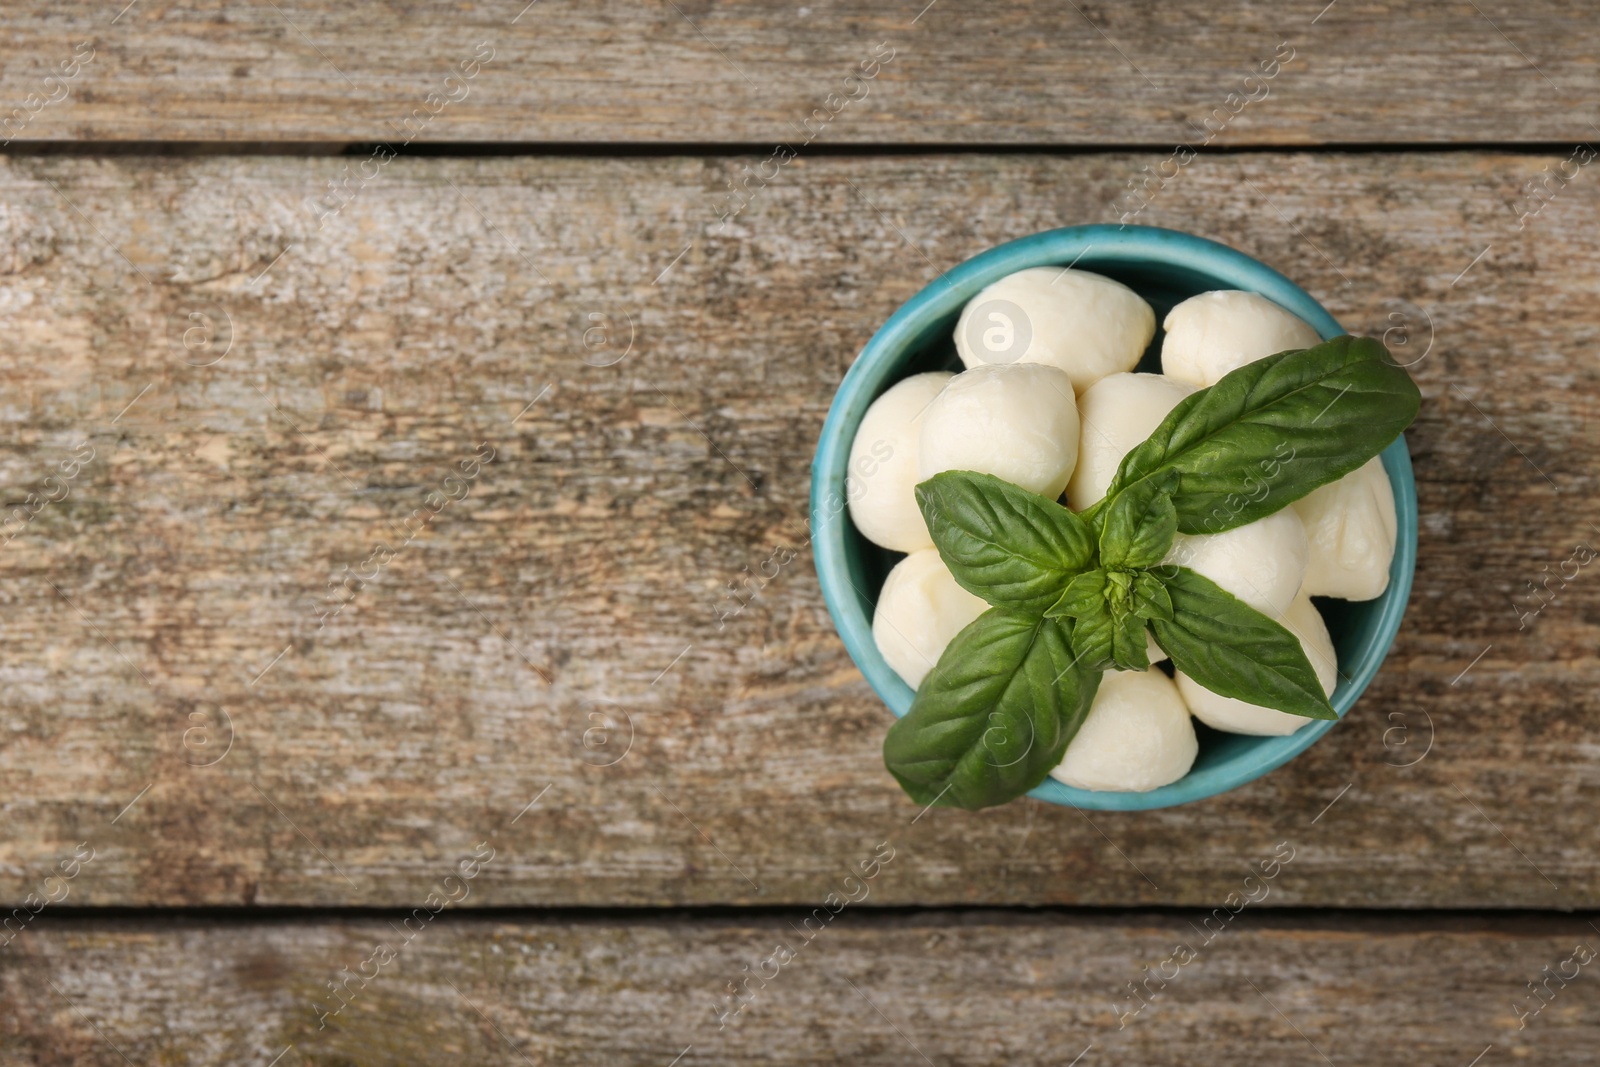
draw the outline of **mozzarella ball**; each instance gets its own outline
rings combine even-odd
[[[1075,510],[1083,510],[1103,498],[1125,454],[1146,439],[1181,400],[1195,391],[1195,386],[1159,374],[1115,373],[1096,382],[1079,397],[1080,438],[1077,464],[1067,487],[1067,503]]]
[[[1161,354],[1164,374],[1207,388],[1238,367],[1283,351],[1311,347],[1321,342],[1320,335],[1307,323],[1259,294],[1241,291],[1216,291],[1199,294],[1175,306],[1165,318]]]
[[[918,478],[917,449],[923,411],[954,375],[943,371],[919,374],[900,381],[875,400],[864,415],[851,446],[846,483],[846,496],[853,525],[868,539],[885,548],[907,553],[934,545],[917,504],[914,491]]]
[[[1177,688],[1195,717],[1215,729],[1236,734],[1275,736],[1291,734],[1314,720],[1212,693],[1181,671],[1176,673]],[[1303,648],[1326,695],[1331,696],[1337,681],[1337,656],[1323,619],[1307,594],[1300,594],[1279,621],[1300,639]]]
[[[1380,457],[1376,457],[1342,479],[1321,487],[1291,505],[1303,523],[1310,545],[1310,556],[1303,588],[1307,594],[1363,601],[1380,596],[1387,587],[1396,541],[1396,514],[1392,489]]]
[[[911,553],[891,570],[879,593],[873,621],[874,641],[887,662],[914,690],[934,666],[950,641],[989,607],[985,602],[959,586],[934,548]]]
[[[922,480],[951,469],[990,474],[1053,500],[1062,493],[1074,468],[1078,452],[1079,422],[1071,381],[1065,373],[1053,367],[1035,363],[982,365],[955,375],[930,405],[922,420],[918,450],[919,473]]]
[[[1190,770],[1199,748],[1190,715],[1174,683],[1162,672],[1153,668],[1142,672],[1105,671],[1090,711],[1051,777],[1080,789],[1143,792],[1177,781]]]
[[[1155,334],[1154,311],[1137,293],[1122,284],[1090,272],[1052,267],[1024,269],[987,286],[965,306],[956,329],[955,340],[958,353],[967,368],[988,364],[1043,363],[1067,372],[1079,393],[1105,375],[1134,368]]]
[[[1192,569],[1257,610],[1274,618],[1285,613],[1299,591],[1307,571],[1309,551],[1306,533],[1293,508],[1285,508],[1254,522],[1216,534],[1177,535],[1164,563],[1184,566]]]

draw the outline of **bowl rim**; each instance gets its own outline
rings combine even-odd
[[[1150,263],[1192,270],[1216,281],[1216,287],[1255,291],[1307,321],[1326,340],[1345,331],[1313,297],[1279,272],[1240,251],[1198,235],[1159,227],[1096,224],[1053,229],[1010,241],[978,254],[941,274],[898,308],[866,344],[839,384],[823,426],[811,469],[809,518],[814,560],[826,606],[849,656],[897,719],[908,711],[914,692],[885,662],[871,634],[871,620],[848,593],[855,591],[847,565],[846,537],[850,528],[843,487],[853,431],[870,403],[904,373],[893,364],[927,323],[955,313],[985,286],[1017,270],[1043,266]],[[1148,810],[1194,802],[1238,788],[1287,763],[1322,737],[1338,720],[1317,720],[1287,736],[1253,737],[1250,752],[1148,792],[1078,790],[1050,777],[1026,795],[1047,802],[1089,810]],[[1388,586],[1380,598],[1378,621],[1350,665],[1340,663],[1341,678],[1330,701],[1341,720],[1373,679],[1394,642],[1408,601],[1415,568],[1417,525],[1415,481],[1403,433],[1380,454],[1395,497],[1397,537]]]

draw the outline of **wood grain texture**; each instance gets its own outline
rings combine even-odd
[[[4,1067],[120,1064],[445,1065],[883,1064],[1115,1064],[1249,1067],[1297,1063],[1466,1065],[1492,1045],[1487,1063],[1590,1064],[1600,1024],[1586,970],[1570,960],[1581,945],[1592,961],[1597,935],[1580,918],[1488,922],[1440,918],[1293,920],[1245,910],[1207,945],[1198,930],[1206,915],[1059,917],[936,912],[889,918],[845,911],[806,945],[792,927],[807,914],[696,920],[436,921],[405,946],[389,922],[80,922],[27,934],[24,950],[0,957],[0,1062]],[[760,970],[772,978],[751,985],[743,1011],[725,1015],[728,983]],[[1127,985],[1149,975],[1149,1002],[1136,1013]],[[392,962],[351,979],[381,945],[395,951]],[[319,1029],[319,1013],[339,1005],[327,984],[341,982],[347,1005]],[[762,966],[781,942],[796,953],[786,965]],[[1181,967],[1170,961],[1180,944],[1197,954]],[[1550,982],[1535,1000],[1528,982]]]
[[[0,893],[21,902],[80,841],[95,853],[70,885],[70,904],[416,904],[480,841],[497,849],[469,904],[813,903],[880,840],[902,855],[873,892],[880,903],[990,902],[1217,905],[1276,841],[1300,850],[1275,887],[1274,905],[1593,907],[1599,899],[1597,702],[1600,583],[1586,570],[1529,623],[1510,599],[1595,536],[1600,247],[1595,186],[1585,171],[1519,230],[1516,191],[1550,159],[1453,152],[1405,155],[1244,155],[1195,161],[1138,218],[1223,239],[1295,277],[1354,330],[1404,329],[1426,404],[1410,436],[1423,514],[1420,561],[1406,626],[1385,668],[1350,718],[1291,766],[1218,801],[1159,813],[1092,816],[1027,802],[980,814],[916,811],[881,768],[887,717],[833,635],[804,546],[808,462],[835,385],[874,328],[940,270],[1001,241],[1060,224],[1111,218],[1107,204],[1151,155],[798,159],[728,227],[716,223],[719,192],[748,158],[394,160],[321,228],[307,205],[344,166],[331,159],[11,158],[0,169],[6,259],[0,262],[0,483],[15,506],[87,442],[95,456],[0,552],[4,626]],[[496,457],[431,519],[428,496],[483,441]],[[737,616],[723,596],[786,547],[798,553]],[[316,614],[346,566],[377,575],[324,627]]]
[[[833,116],[811,128],[820,143],[966,143],[1158,145],[1203,141],[1210,118],[1217,145],[1585,140],[1596,136],[1591,117],[1600,31],[1585,0],[1538,0],[1527,4],[1316,0],[1285,5],[1256,0],[1221,7],[1205,2],[1035,5],[1017,0],[979,5],[915,0],[872,6],[820,0],[801,6],[765,2],[513,0],[451,4],[136,2],[126,7],[75,1],[7,15],[9,61],[0,77],[0,117],[20,114],[0,137],[56,141],[368,141],[405,139],[397,130],[419,108],[431,114],[420,141],[747,143],[805,140],[802,124],[821,107]],[[896,56],[865,89],[843,81],[885,41]],[[468,84],[444,82],[482,43],[494,56]],[[1296,57],[1275,78],[1247,83],[1283,43]],[[67,82],[47,81],[84,43],[93,57]],[[830,92],[858,95],[849,105],[828,104]]]

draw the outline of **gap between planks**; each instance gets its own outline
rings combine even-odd
[[[203,157],[254,156],[313,157],[367,157],[379,142],[355,140],[305,141],[130,140],[44,141],[16,140],[0,147],[0,157],[63,156],[81,158],[156,156]],[[712,158],[770,153],[776,141],[722,142],[541,142],[412,142],[397,153],[403,157],[430,158],[583,157],[614,158]],[[1439,155],[1481,153],[1538,157],[1569,153],[1579,140],[1533,141],[1347,142],[1294,142],[1217,146],[1188,146],[1198,156],[1325,154],[1351,156],[1413,154]],[[802,154],[807,159],[954,155],[1081,156],[1173,151],[1172,142],[1087,143],[1083,142],[1037,143],[978,142],[924,143],[888,142],[807,146]]]

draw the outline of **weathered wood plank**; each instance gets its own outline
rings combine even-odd
[[[641,1064],[1117,1064],[1250,1067],[1288,1063],[1467,1064],[1493,1046],[1491,1063],[1589,1064],[1600,1027],[1588,976],[1599,938],[1581,918],[1481,921],[1433,918],[1294,920],[1246,910],[1226,922],[1209,915],[1004,916],[935,912],[895,918],[845,911],[806,941],[795,929],[808,913],[723,920],[500,921],[436,919],[404,944],[394,922],[76,922],[28,933],[0,962],[0,1065],[205,1064]],[[736,1008],[727,986],[749,975]],[[1126,987],[1146,981],[1143,1007]],[[781,943],[794,955],[781,965],[772,957]]]
[[[14,506],[87,443],[95,455],[0,553],[3,613],[0,890],[19,902],[81,841],[95,852],[70,889],[73,904],[328,903],[411,905],[478,841],[499,849],[471,904],[809,902],[876,841],[891,839],[904,857],[876,891],[882,902],[1215,903],[1254,857],[1283,839],[1300,848],[1272,903],[1378,906],[1595,906],[1600,758],[1590,736],[1600,682],[1600,588],[1585,571],[1531,622],[1510,599],[1596,534],[1598,201],[1584,173],[1520,230],[1511,201],[1546,159],[1465,153],[1440,156],[1248,155],[1196,161],[1139,218],[1222,238],[1297,277],[1356,330],[1407,325],[1426,404],[1412,435],[1424,521],[1416,590],[1402,639],[1360,708],[1294,765],[1217,802],[1154,814],[1086,816],[1029,802],[978,815],[916,812],[880,767],[887,717],[833,636],[803,544],[808,462],[833,386],[876,325],[939,270],[999,241],[1067,222],[1095,220],[1147,155],[802,159],[726,228],[715,222],[719,191],[745,159],[394,160],[320,229],[306,205],[342,166],[331,159],[10,159],[0,170],[6,242],[0,268],[0,483]],[[737,616],[725,592],[787,546],[800,551]],[[376,577],[319,629],[328,586],[349,567]],[[407,546],[403,524],[441,487],[457,494]],[[466,486],[444,480],[483,441],[495,450]],[[597,709],[619,723],[605,748],[583,748]]]
[[[1206,2],[1037,5],[1014,0],[978,5],[913,0],[874,7],[823,0],[799,7],[747,0],[712,5],[707,0],[413,4],[298,2],[239,6],[215,0],[179,5],[162,0],[110,5],[76,1],[7,14],[9,58],[0,79],[0,137],[43,140],[379,141],[699,142],[960,143],[1170,145],[1177,143],[1251,144],[1590,139],[1599,29],[1585,0],[1545,0],[1519,5],[1314,0],[1286,5],[1257,0],[1220,7]],[[894,58],[880,70],[869,64],[881,43]],[[876,75],[865,83],[844,80],[862,68]],[[1278,71],[1273,55],[1294,58]]]

